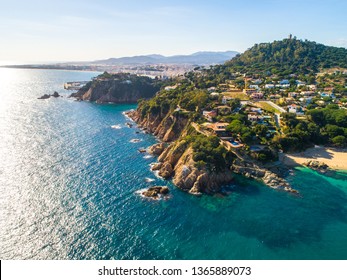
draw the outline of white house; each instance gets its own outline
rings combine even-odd
[[[298,106],[296,104],[292,104],[288,106],[287,106],[289,114],[290,113],[292,113],[296,114],[298,109]]]

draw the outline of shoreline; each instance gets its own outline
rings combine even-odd
[[[310,148],[302,152],[296,153],[287,153],[289,154],[284,153],[280,154],[279,159],[281,163],[289,167],[293,167],[301,165],[304,166],[304,163],[310,160],[316,160],[323,163],[327,164],[331,170],[347,171],[347,149],[338,149],[326,147],[317,146],[313,148]]]

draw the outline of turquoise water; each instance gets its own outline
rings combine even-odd
[[[305,168],[296,168],[289,180],[300,191],[301,197],[273,190],[253,181],[240,177],[228,188],[231,192],[227,197],[207,196],[195,197],[180,191],[170,183],[158,178],[150,171],[149,164],[156,160],[138,152],[138,148],[147,147],[157,141],[153,136],[141,133],[136,135],[137,127],[129,128],[124,124],[127,120],[122,112],[136,107],[132,105],[99,105],[87,102],[76,102],[67,98],[68,93],[62,89],[62,84],[67,81],[90,79],[98,73],[88,72],[0,69],[0,189],[0,259],[347,259],[347,175],[341,171],[332,177],[327,177]],[[139,196],[136,192],[151,185],[168,185],[172,194],[170,200],[150,201]],[[38,100],[37,97],[55,90],[62,94],[63,98]],[[142,139],[137,143],[130,143],[133,138]],[[144,178],[152,178],[153,182],[148,183]]]

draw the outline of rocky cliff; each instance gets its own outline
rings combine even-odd
[[[193,194],[208,193],[215,193],[220,191],[221,186],[231,182],[235,173],[264,182],[268,186],[272,188],[294,193],[299,193],[290,186],[283,176],[253,161],[249,161],[243,158],[236,158],[228,168],[213,171],[205,166],[200,166],[194,159],[194,151],[190,143],[185,140],[185,136],[189,135],[194,137],[199,133],[190,125],[191,120],[188,113],[173,111],[162,111],[155,113],[148,112],[143,115],[143,109],[140,104],[137,110],[128,112],[128,116],[138,123],[141,128],[155,135],[164,142],[170,142],[169,146],[162,143],[156,144],[149,148],[149,152],[158,156],[158,163],[152,166],[152,170],[159,172],[159,175],[166,179],[172,179],[174,184],[181,189]]]
[[[230,170],[226,169],[216,172],[211,172],[205,167],[198,167],[193,158],[194,152],[190,144],[183,138],[193,130],[190,124],[189,115],[182,112],[176,111],[172,113],[168,112],[155,114],[149,113],[143,117],[141,106],[135,111],[128,112],[128,116],[138,123],[143,129],[155,135],[163,141],[171,143],[166,147],[162,143],[156,144],[149,148],[149,152],[158,155],[158,163],[152,166],[152,170],[159,172],[159,175],[166,179],[172,178],[174,184],[181,189],[189,192],[193,194],[210,193],[215,193],[219,191],[221,186],[231,182],[233,178],[233,174]]]
[[[165,142],[170,142],[176,140],[181,136],[184,135],[185,130],[189,121],[189,115],[182,112],[177,112],[171,113],[167,111],[156,113],[152,113],[150,112],[144,116],[142,114],[142,110],[140,106],[136,111],[132,111],[127,114],[131,117],[134,121],[138,123],[140,127],[156,136]]]
[[[101,103],[135,103],[141,98],[147,99],[153,97],[160,88],[160,81],[151,79],[147,77],[143,77],[135,75],[125,74],[112,74],[104,73],[88,83],[77,92],[72,94],[71,97],[75,97],[79,100],[86,100]]]
[[[193,149],[183,139],[172,143],[160,154],[158,160],[159,162],[152,167],[152,170],[159,170],[159,175],[166,179],[172,178],[175,185],[181,189],[192,194],[213,193],[220,191],[220,187],[224,184],[226,184],[232,181],[233,177],[232,173],[226,169],[220,172],[211,172],[206,168],[197,168],[196,163],[193,158]]]

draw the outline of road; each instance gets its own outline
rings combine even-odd
[[[280,129],[281,128],[280,121],[280,114],[276,113],[275,113],[274,117],[275,123],[278,129],[279,128]]]
[[[260,102],[264,102],[271,106],[282,113],[288,112],[286,110],[276,104],[271,101],[258,101]]]

